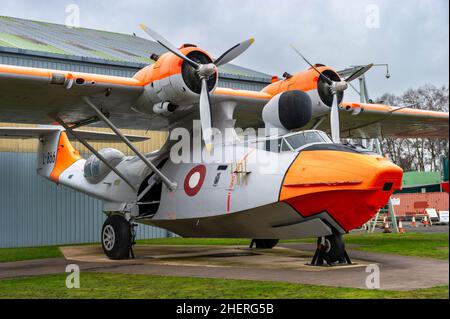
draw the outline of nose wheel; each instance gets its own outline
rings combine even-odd
[[[107,218],[103,225],[101,239],[103,251],[107,257],[113,260],[118,260],[134,258],[132,247],[134,244],[134,225],[128,221],[121,215],[112,215]]]
[[[331,235],[324,237],[318,238],[317,244],[317,248],[314,256],[310,265],[315,266],[332,266],[339,265],[352,264],[352,263],[347,253],[345,248],[345,244],[343,239],[342,234],[336,232]]]

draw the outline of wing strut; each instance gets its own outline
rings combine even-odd
[[[147,167],[155,173],[169,189],[169,190],[174,191],[177,187],[177,183],[173,182],[166,176],[150,161],[129,141],[127,137],[123,135],[117,127],[97,108],[88,97],[81,97],[94,111],[101,120],[121,139],[136,155],[138,157],[145,163]]]
[[[139,191],[133,185],[121,172],[117,170],[117,168],[113,166],[94,148],[84,139],[78,135],[77,131],[74,131],[72,127],[68,126],[60,117],[55,114],[50,114],[49,116],[51,117],[63,127],[68,132],[95,155],[101,161],[109,168],[120,178],[127,184],[135,191]]]

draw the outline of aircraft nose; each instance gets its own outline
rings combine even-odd
[[[302,151],[293,163],[287,172],[280,193],[280,201],[286,202],[304,217],[308,217],[325,212],[329,214],[344,230],[348,231],[360,226],[372,218],[380,208],[385,206],[393,192],[401,188],[403,170],[383,157],[376,155],[359,153],[350,149],[335,147],[335,150],[323,150],[317,149]]]

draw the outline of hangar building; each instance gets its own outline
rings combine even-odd
[[[100,232],[104,219],[101,202],[70,190],[58,186],[38,176],[35,172],[37,141],[23,140],[0,139],[0,247],[17,247],[51,245],[74,243],[99,242]],[[63,25],[0,16],[0,64],[75,71],[129,77],[134,75],[138,70],[152,62],[149,57],[153,53],[160,54],[164,52],[156,43],[136,36],[81,28],[68,28]],[[219,86],[255,90],[260,90],[272,81],[270,75],[229,64],[220,68]],[[152,138],[148,141],[138,143],[140,150],[146,152],[157,149],[165,141],[166,133],[123,130],[127,133],[146,134]],[[150,238],[171,236],[165,230],[141,225],[138,228],[138,238]],[[127,148],[119,143],[93,143],[96,149],[107,147],[113,147],[130,154]],[[88,155],[88,151],[78,143],[73,144],[82,153]],[[0,123],[0,126],[12,126],[21,124]]]

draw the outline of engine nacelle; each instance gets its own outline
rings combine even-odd
[[[312,103],[312,118],[315,119],[330,114],[334,98],[330,85],[325,79],[325,77],[318,75],[316,70],[312,68],[296,74],[282,81],[276,81],[262,90],[263,92],[274,96],[276,93],[292,90],[297,90],[307,92],[311,99]],[[316,65],[315,67],[319,69],[323,75],[335,82],[340,82],[341,80],[340,76],[334,70],[322,65]],[[338,92],[338,103],[340,104],[343,99],[343,92]]]
[[[134,108],[141,112],[151,114],[155,111],[154,106],[163,103],[169,103],[172,105],[183,107],[198,103],[201,90],[202,81],[196,69],[172,53],[167,53],[158,58],[155,64],[145,68],[137,73],[134,77],[146,83],[145,89]],[[185,55],[192,60],[202,64],[212,63],[212,59],[207,52],[191,45],[185,45],[179,50]],[[218,81],[218,75],[217,73],[207,79],[208,91],[212,91],[216,88]],[[160,111],[161,107],[155,110]],[[165,115],[170,115],[166,112]]]
[[[281,130],[285,133],[292,130],[301,128],[307,124],[312,118],[312,111],[313,111],[311,98],[306,92],[298,90],[293,90],[280,93],[274,96],[265,106],[262,113],[263,120],[267,128],[277,128]]]

